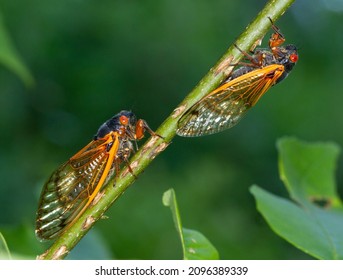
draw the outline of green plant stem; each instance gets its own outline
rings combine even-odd
[[[238,62],[242,57],[242,53],[232,45],[216,64],[203,78],[198,84],[182,102],[162,124],[156,132],[164,137],[162,139],[156,136],[151,137],[147,142],[131,159],[130,166],[137,177],[150,163],[154,158],[168,146],[171,140],[175,135],[177,127],[177,123],[183,112],[189,108],[196,102],[213,90],[216,87],[228,76],[233,64]],[[115,187],[113,187],[114,179],[109,181],[90,206],[71,227],[66,230],[44,254],[37,257],[40,259],[63,259],[87,232],[97,220],[101,218],[105,212],[124,192],[134,181],[135,177],[128,171],[128,168],[124,168],[120,174],[116,177]],[[255,19],[238,38],[235,43],[243,50],[248,51],[258,40],[262,39],[271,26],[268,16],[275,22],[290,6],[295,0],[270,0],[257,16]]]

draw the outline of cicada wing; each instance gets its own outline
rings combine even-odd
[[[224,83],[215,90],[192,106],[179,120],[177,134],[186,137],[191,137],[207,135],[219,132],[232,127],[242,118],[250,107],[254,106],[263,94],[274,84],[284,71],[284,66],[275,64],[259,69],[257,69]]]
[[[177,132],[177,134],[181,136],[192,137],[213,134],[234,126],[245,113],[248,108],[247,108],[246,104],[242,104],[242,101],[235,101],[234,93],[227,97],[227,91],[221,91],[220,93],[209,96],[193,106],[190,110],[188,114],[181,118]]]
[[[77,218],[84,211],[94,198],[104,183],[110,172],[118,149],[119,143],[117,134],[113,133],[104,138],[90,142],[89,144],[56,170],[44,186],[40,199],[39,207],[37,212],[36,229],[36,236],[43,240],[56,238],[67,226],[72,224]]]

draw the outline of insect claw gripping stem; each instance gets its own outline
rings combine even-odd
[[[278,47],[284,43],[285,42],[285,38],[283,34],[281,32],[279,28],[275,25],[270,17],[268,17],[272,25],[272,30],[273,28],[274,32],[271,36],[269,40],[269,47],[275,56],[281,56],[282,54],[279,49]]]
[[[149,126],[145,120],[140,120],[141,122],[140,126],[141,125],[143,130],[143,134],[145,130],[152,136],[156,136],[162,139],[164,139],[164,137],[154,132]]]
[[[234,44],[235,47],[243,54],[245,59],[249,60],[252,63],[239,62],[235,65],[240,65],[253,66],[257,67],[261,66],[260,59],[259,57],[255,57],[244,51],[239,48],[237,44]]]

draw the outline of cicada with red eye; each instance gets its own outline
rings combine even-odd
[[[236,125],[249,109],[254,106],[263,95],[274,85],[280,82],[286,78],[298,60],[298,54],[296,46],[291,44],[284,46],[280,46],[284,43],[285,39],[278,27],[275,26],[270,18],[269,18],[272,23],[273,33],[269,41],[269,49],[257,49],[251,55],[242,51],[245,56],[245,61],[238,64],[240,67],[232,72],[230,76],[217,88],[204,97],[185,112],[178,122],[177,134],[186,137],[192,137],[213,134],[224,130]]]
[[[135,115],[129,111],[122,111],[101,125],[92,141],[58,168],[51,176],[44,186],[41,195],[38,208],[36,222],[36,236],[41,240],[46,240],[53,239],[60,235],[65,229],[72,225],[87,208],[93,200],[102,187],[111,177],[113,173],[118,174],[121,163],[125,162],[128,166],[131,173],[132,171],[128,163],[128,158],[135,149],[131,141],[137,141],[144,137],[145,130],[152,135],[157,135],[151,130],[146,122],[141,119],[137,120]]]

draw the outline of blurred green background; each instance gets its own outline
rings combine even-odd
[[[0,6],[2,21],[20,57],[33,76],[34,84],[30,88],[12,71],[5,66],[0,66],[0,124],[1,128],[0,163],[0,231],[4,234],[11,252],[20,257],[34,258],[50,244],[36,241],[34,234],[35,213],[41,188],[54,169],[89,142],[101,124],[122,109],[134,110],[138,118],[145,118],[155,130],[221,56],[227,48],[264,6],[266,1],[188,0],[180,2],[171,0],[149,1],[34,0],[27,2],[23,1],[3,0]],[[182,250],[174,227],[170,210],[162,205],[162,193],[171,187],[175,189],[184,226],[202,232],[219,251],[221,259],[306,259],[311,258],[275,235],[255,209],[255,202],[248,188],[255,183],[273,193],[287,197],[287,193],[279,178],[277,164],[276,140],[287,134],[309,141],[333,141],[343,145],[342,91],[343,1],[297,1],[277,23],[286,37],[288,43],[295,43],[300,49],[300,59],[290,76],[283,82],[272,88],[236,127],[217,135],[191,139],[176,137],[166,151],[159,156],[107,213],[108,219],[99,222],[69,256],[70,259],[178,259],[182,257]],[[340,159],[336,177],[340,186],[343,180],[343,167]],[[262,43],[267,45],[270,32]]]

